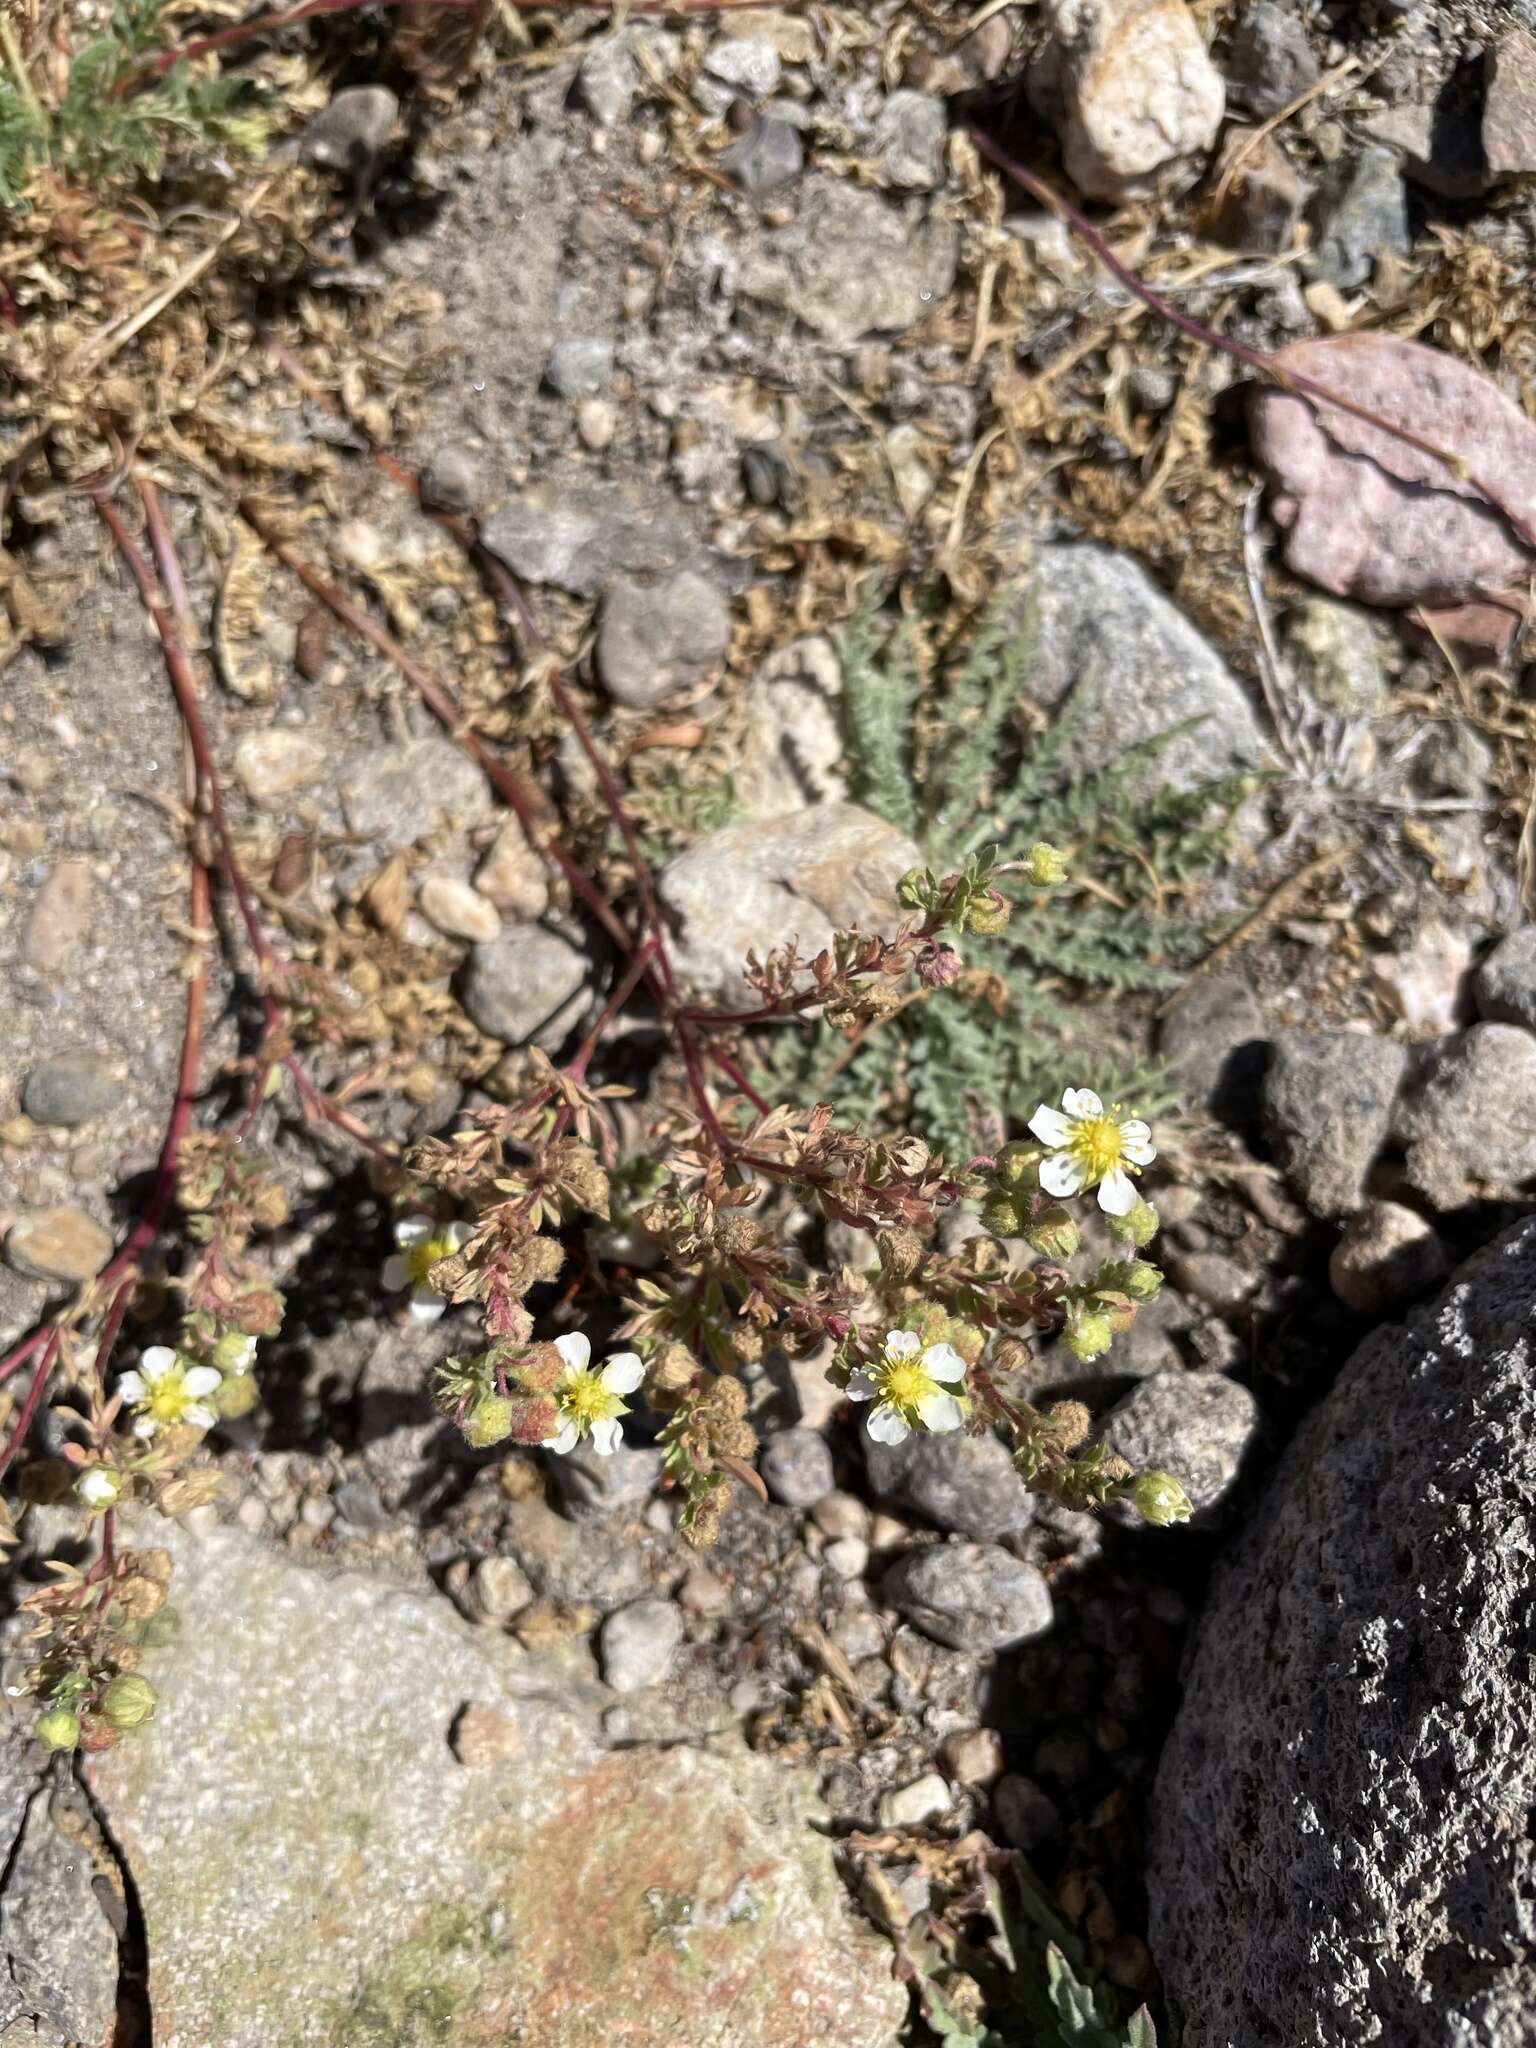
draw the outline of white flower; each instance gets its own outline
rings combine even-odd
[[[157,1345],[143,1352],[137,1369],[120,1375],[116,1389],[126,1404],[139,1411],[133,1426],[136,1436],[151,1438],[160,1427],[182,1424],[201,1429],[211,1428],[218,1418],[204,1398],[216,1392],[223,1376],[212,1366],[189,1365],[172,1348]]]
[[[553,1393],[560,1422],[555,1434],[546,1440],[543,1447],[562,1456],[574,1449],[583,1436],[590,1435],[595,1451],[604,1456],[614,1453],[621,1440],[620,1417],[630,1412],[621,1397],[639,1388],[645,1371],[640,1357],[632,1352],[616,1354],[597,1372],[590,1368],[591,1345],[585,1335],[573,1332],[554,1341],[565,1368]]]
[[[1040,1104],[1027,1127],[1049,1150],[1039,1169],[1040,1187],[1054,1196],[1070,1196],[1097,1185],[1099,1206],[1107,1215],[1124,1216],[1134,1208],[1139,1197],[1130,1172],[1150,1163],[1156,1156],[1148,1124],[1136,1118],[1126,1119],[1117,1103],[1106,1110],[1098,1094],[1085,1088],[1065,1090],[1060,1111]]]
[[[890,1444],[901,1443],[915,1428],[943,1434],[958,1429],[964,1420],[961,1401],[941,1385],[961,1382],[966,1364],[952,1346],[941,1343],[924,1348],[914,1332],[890,1331],[884,1339],[880,1361],[853,1374],[846,1391],[850,1400],[875,1402],[865,1425],[872,1440]]]
[[[398,1250],[385,1261],[382,1271],[383,1286],[392,1292],[410,1288],[409,1314],[413,1321],[432,1322],[442,1317],[447,1300],[431,1286],[428,1277],[432,1267],[458,1250],[473,1234],[469,1223],[457,1222],[442,1225],[425,1215],[413,1215],[397,1221],[393,1231]]]
[[[75,1481],[74,1490],[77,1499],[88,1508],[99,1511],[111,1508],[120,1498],[124,1489],[124,1481],[121,1474],[107,1467],[91,1466],[82,1470]]]

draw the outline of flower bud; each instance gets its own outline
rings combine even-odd
[[[461,1428],[467,1442],[474,1448],[487,1448],[505,1440],[512,1432],[514,1416],[511,1401],[494,1393],[487,1392],[480,1395],[472,1401],[463,1418]]]
[[[138,1727],[152,1716],[157,1703],[156,1691],[148,1680],[134,1672],[120,1672],[107,1684],[98,1704],[98,1712],[108,1725],[120,1731]]]
[[[74,1491],[79,1502],[88,1509],[99,1512],[113,1507],[121,1497],[127,1482],[123,1474],[104,1466],[90,1466],[81,1471],[75,1482]]]
[[[1081,1363],[1090,1363],[1107,1353],[1112,1346],[1114,1331],[1110,1318],[1106,1314],[1088,1311],[1079,1304],[1073,1304],[1068,1313],[1068,1319],[1061,1340],[1069,1352]]]
[[[1078,1227],[1069,1213],[1058,1204],[1043,1210],[1026,1223],[1021,1233],[1032,1250],[1042,1257],[1058,1262],[1069,1260],[1076,1254],[1080,1241]]]
[[[1038,1188],[1038,1170],[1043,1151],[1037,1143],[1014,1142],[1005,1146],[997,1156],[994,1175],[999,1185],[1017,1190],[1032,1191]]]
[[[923,867],[914,867],[904,873],[898,882],[896,892],[898,902],[906,908],[926,908],[930,902],[935,883],[932,872]]]
[[[894,1226],[876,1232],[876,1246],[882,1269],[891,1278],[901,1282],[910,1279],[921,1263],[923,1255],[923,1243],[917,1232],[908,1226]]]
[[[80,1722],[77,1714],[64,1707],[54,1707],[41,1715],[35,1726],[35,1736],[51,1752],[71,1751],[77,1746],[80,1735]]]
[[[1064,857],[1059,850],[1048,842],[1040,841],[1032,846],[1024,864],[1024,869],[1028,879],[1036,887],[1047,887],[1059,885],[1068,879],[1068,871]]]
[[[959,928],[964,932],[982,936],[996,935],[1005,929],[1012,915],[1012,905],[996,891],[988,890],[973,900],[964,910],[959,921]]]
[[[210,1362],[227,1376],[248,1372],[254,1362],[257,1345],[255,1337],[239,1331],[227,1331],[218,1338],[213,1347]]]
[[[261,1394],[254,1378],[248,1371],[225,1376],[214,1396],[214,1406],[221,1417],[228,1420],[238,1419],[250,1414],[258,1404]]]
[[[983,1203],[981,1211],[981,1219],[986,1229],[996,1237],[1005,1238],[1017,1237],[1024,1233],[1027,1227],[1024,1214],[1012,1196],[998,1193]]]
[[[1086,1441],[1091,1425],[1091,1414],[1086,1405],[1079,1401],[1063,1400],[1053,1404],[1047,1413],[1046,1422],[1052,1434],[1066,1451],[1074,1451]]]
[[[1094,1282],[1095,1291],[1103,1293],[1122,1296],[1132,1303],[1149,1302],[1157,1298],[1162,1286],[1164,1277],[1160,1269],[1145,1260],[1136,1259],[1125,1261],[1107,1261],[1101,1266]]]
[[[1138,1196],[1135,1206],[1124,1216],[1105,1215],[1104,1220],[1112,1235],[1138,1249],[1145,1247],[1156,1234],[1159,1227],[1158,1214],[1153,1206]]]
[[[510,1436],[514,1442],[524,1445],[535,1445],[548,1442],[558,1431],[560,1418],[556,1402],[546,1395],[515,1399],[511,1402]]]
[[[1187,1520],[1192,1512],[1192,1503],[1179,1482],[1167,1472],[1154,1469],[1140,1473],[1131,1491],[1130,1498],[1143,1520],[1153,1527],[1163,1527]]]
[[[647,1379],[647,1390],[653,1394],[677,1394],[691,1386],[699,1371],[699,1362],[688,1346],[677,1342],[669,1342],[661,1345],[650,1362]]]

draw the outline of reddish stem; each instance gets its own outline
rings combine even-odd
[[[1011,179],[1067,223],[1117,281],[1158,316],[1195,341],[1244,363],[1280,388],[1359,419],[1445,466],[1503,517],[1526,545],[1536,550],[1536,529],[1469,468],[1464,459],[1316,380],[1282,365],[1272,354],[1232,339],[1179,310],[1116,256],[1106,239],[1083,213],[976,127],[968,130],[978,149]]]
[[[35,1370],[21,1409],[0,1453],[0,1478],[8,1470],[36,1415],[46,1383],[57,1361],[61,1346],[61,1328],[56,1324],[50,1332],[42,1355]]]

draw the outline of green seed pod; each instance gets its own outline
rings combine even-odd
[[[152,1716],[157,1703],[157,1695],[151,1683],[136,1673],[122,1671],[111,1679],[100,1698],[98,1709],[100,1715],[113,1729],[126,1730],[138,1727]]]
[[[1038,1143],[1012,1142],[1002,1148],[997,1157],[994,1174],[999,1186],[1024,1191],[1032,1191],[1038,1188],[1038,1169],[1042,1151]]]
[[[36,1723],[35,1730],[36,1737],[51,1752],[72,1751],[77,1746],[80,1733],[80,1722],[77,1714],[64,1707],[54,1707],[43,1714]]]
[[[1192,1503],[1179,1482],[1167,1472],[1153,1469],[1140,1473],[1131,1491],[1130,1498],[1143,1520],[1153,1527],[1163,1527],[1190,1519]]]
[[[1037,887],[1048,887],[1058,885],[1068,880],[1068,871],[1064,857],[1058,849],[1049,843],[1044,841],[1033,844],[1024,865],[1028,880]]]

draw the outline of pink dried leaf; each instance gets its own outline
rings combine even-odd
[[[1271,511],[1286,533],[1285,559],[1293,572],[1337,595],[1386,606],[1447,605],[1499,594],[1536,572],[1536,425],[1484,375],[1439,350],[1383,335],[1356,332],[1293,345],[1276,353],[1276,368],[1326,388],[1416,438],[1420,446],[1316,396],[1274,388],[1256,389],[1249,402],[1254,450],[1272,478]]]

